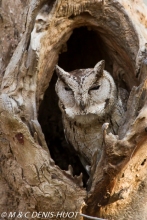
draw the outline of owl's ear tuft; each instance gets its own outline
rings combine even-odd
[[[55,67],[56,72],[58,77],[63,80],[66,76],[69,76],[69,73],[65,71],[60,67],[57,65]]]
[[[104,69],[105,65],[105,60],[102,60],[96,64],[94,68],[94,72],[95,72],[97,76],[101,77],[103,74]]]
[[[65,71],[57,65],[56,64],[55,69],[58,77],[59,77],[64,74]]]

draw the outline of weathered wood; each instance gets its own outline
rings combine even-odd
[[[1,172],[0,187],[4,190],[0,191],[1,199],[1,205],[0,212],[5,211],[40,211],[55,211],[53,212],[68,211],[83,212],[88,215],[111,219],[146,219],[147,213],[145,205],[147,198],[146,162],[147,158],[146,147],[147,118],[146,109],[147,86],[145,81],[147,76],[146,69],[147,21],[146,16],[147,10],[142,2],[132,0],[129,5],[125,0],[108,1],[94,0],[73,1],[71,0],[64,0],[48,1],[48,3],[44,0],[31,0],[25,3],[16,1],[16,5],[9,5],[10,9],[6,11],[7,1],[0,1],[0,21],[2,25],[0,29],[2,35],[1,52],[1,71],[0,80],[1,86],[0,109],[0,143],[1,149],[0,154]],[[98,164],[95,156],[87,191],[82,186],[81,181],[82,175],[78,177],[73,177],[69,166],[69,171],[64,171],[54,164],[49,152],[45,139],[38,121],[38,110],[43,97],[52,77],[54,69],[63,46],[71,36],[73,30],[82,26],[86,26],[96,32],[101,38],[104,44],[104,48],[112,64],[112,74],[116,82],[125,84],[130,94],[125,115],[125,122],[119,129],[118,135],[108,134],[106,129],[104,129],[104,150],[102,158]],[[5,39],[6,35],[5,28],[8,24],[12,47]],[[20,10],[24,16],[15,18],[16,8],[20,3]],[[18,31],[18,35],[13,35],[13,31]],[[79,214],[77,219],[84,219]],[[11,14],[7,19],[6,13]],[[15,19],[20,21],[16,24]],[[12,198],[8,198],[10,193]]]

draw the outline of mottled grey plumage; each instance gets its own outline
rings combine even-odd
[[[59,106],[62,112],[63,122],[65,133],[66,138],[68,141],[75,149],[78,153],[81,160],[84,166],[92,164],[92,157],[97,150],[100,157],[102,150],[103,137],[102,132],[102,126],[105,122],[109,122],[109,131],[117,134],[119,126],[122,120],[123,114],[124,113],[121,101],[118,95],[117,89],[114,80],[108,72],[104,70],[104,61],[99,61],[93,69],[81,69],[73,71],[69,73],[60,68],[61,67],[56,66],[56,71],[58,75],[58,79],[56,85],[56,91],[59,98]]]

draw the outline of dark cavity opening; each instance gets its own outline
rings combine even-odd
[[[96,31],[92,30],[91,27],[82,27],[80,28],[74,29],[73,33],[70,38],[65,45],[64,44],[61,52],[62,52],[60,56],[59,55],[59,60],[58,65],[67,71],[71,71],[77,69],[93,68],[97,62],[104,59],[105,61],[105,69],[112,73],[112,61],[109,56],[108,54],[108,50],[103,42],[103,41]]]
[[[41,125],[48,146],[52,157],[56,164],[63,170],[67,170],[70,163],[73,168],[73,175],[80,175],[81,171],[83,174],[83,181],[85,186],[88,179],[89,178],[78,157],[76,153],[72,147],[68,145],[65,139],[64,135],[64,131],[62,123],[62,116],[60,110],[58,106],[58,98],[55,91],[55,84],[57,80],[57,76],[54,72],[52,79],[48,88],[45,93],[44,98],[41,104],[39,111],[39,121]],[[67,71],[70,71],[81,68],[93,68],[97,62],[103,59],[106,61],[106,65],[105,69],[107,69],[110,73],[112,70],[112,66],[111,61],[108,56],[107,52],[102,40],[95,31],[91,30],[86,27],[80,27],[82,28],[75,29],[72,34],[66,45],[63,45],[62,52],[59,57],[58,65]]]

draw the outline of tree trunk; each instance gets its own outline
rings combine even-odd
[[[9,219],[12,213],[17,220],[22,211],[22,219],[26,219],[25,213],[29,219],[44,219],[43,212],[48,214],[48,218],[57,219],[65,219],[65,214],[69,214],[68,219],[84,219],[80,214],[109,219],[124,220],[128,219],[143,220],[147,219],[147,178],[146,174],[147,164],[147,154],[146,150],[147,142],[147,118],[146,114],[147,108],[147,83],[146,79],[147,71],[147,23],[146,16],[147,10],[142,1],[132,0],[128,3],[124,0],[65,0],[30,0],[24,1],[18,0],[14,1],[0,0],[1,45],[0,56],[0,65],[1,69],[0,80],[1,85],[0,108],[0,144],[1,148],[0,155],[1,170],[0,187],[0,210],[1,218]],[[56,77],[54,71],[55,66],[59,61],[68,68],[79,68],[78,61],[83,59],[83,65],[88,66],[102,58],[106,60],[106,67],[112,75],[117,85],[126,89],[129,95],[124,125],[120,126],[118,134],[107,133],[107,129],[103,125],[104,150],[100,161],[97,165],[95,156],[93,159],[92,172],[86,186],[87,175],[74,155],[73,164],[77,163],[73,168],[69,165],[68,170],[64,170],[68,165],[65,160],[73,153],[69,153],[67,148],[63,149],[66,155],[54,153],[61,143],[57,143],[50,149],[52,136],[46,137],[46,124],[57,118],[61,123],[61,114],[54,110],[53,103],[57,104],[54,89],[54,81]],[[79,32],[92,34],[94,40],[85,46],[83,55],[75,53],[75,61],[70,58],[69,67],[66,60],[67,56],[62,52],[67,52],[66,47],[70,47],[69,42],[73,35]],[[48,108],[53,111],[53,119],[49,119]],[[97,44],[99,51],[94,54],[93,52]],[[63,130],[58,140],[63,140]],[[75,46],[70,46],[72,52]],[[1,214],[7,211],[7,216]],[[89,58],[89,53],[94,55]],[[83,188],[82,178],[85,183]]]

